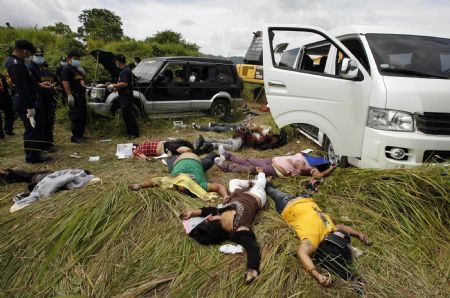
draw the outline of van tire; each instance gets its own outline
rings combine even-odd
[[[215,99],[210,109],[210,114],[215,117],[220,118],[226,116],[230,114],[230,105],[228,100],[222,98],[222,99]]]
[[[335,155],[333,146],[331,142],[327,136],[324,136],[323,144],[322,147],[331,163],[335,164],[339,167],[347,167],[348,165],[348,160],[347,156]]]
[[[112,106],[110,114],[111,118],[122,118],[121,113],[121,108],[120,108],[118,100],[116,100]],[[141,111],[139,107],[136,103],[133,103],[133,113],[136,118],[137,119],[141,118],[142,114]]]

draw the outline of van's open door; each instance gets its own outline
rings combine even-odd
[[[311,26],[268,26],[263,35],[264,81],[267,98],[271,112],[278,126],[282,127],[294,123],[304,123],[316,126],[324,132],[333,145],[336,154],[354,157],[361,157],[364,130],[366,125],[368,110],[368,104],[372,83],[371,77],[357,61],[355,57],[335,38],[319,28]],[[282,51],[277,45],[289,43]],[[299,57],[288,57],[293,53],[298,53]]]

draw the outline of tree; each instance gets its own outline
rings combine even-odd
[[[43,27],[43,29],[49,31],[65,36],[73,38],[77,36],[76,35],[71,29],[68,25],[61,22],[58,22],[53,25]]]
[[[79,22],[82,24],[78,29],[78,36],[85,42],[88,38],[99,39],[106,41],[110,41],[119,40],[124,37],[122,26],[122,22],[120,16],[117,16],[114,12],[104,9],[100,9],[94,8],[81,11],[83,12],[78,17]]]
[[[158,31],[157,33],[152,36],[145,39],[145,41],[154,43],[165,44],[179,44],[184,46],[188,49],[193,51],[197,51],[199,50],[199,46],[197,44],[188,42],[185,40],[182,34],[171,30],[167,29],[162,31]]]

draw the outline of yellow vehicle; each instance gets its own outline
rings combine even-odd
[[[244,59],[245,64],[240,64],[236,65],[237,71],[239,75],[244,82],[262,85],[264,84],[263,78],[262,53],[262,32],[258,31],[253,33],[254,35],[253,39]]]

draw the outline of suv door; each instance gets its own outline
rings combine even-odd
[[[324,132],[332,144],[336,154],[355,157],[361,156],[364,131],[367,119],[368,105],[372,83],[369,75],[358,62],[358,74],[357,79],[346,79],[340,71],[341,65],[346,57],[358,61],[338,40],[319,28],[310,26],[295,27],[277,26],[272,26],[265,29],[263,50],[265,91],[272,115],[279,127],[295,123],[303,123],[312,125]],[[291,55],[297,47],[298,57],[288,61],[293,61],[293,65],[282,64],[284,51]]]
[[[187,64],[182,62],[168,62],[162,69],[155,79],[152,86],[152,95],[151,97],[154,103],[154,108],[156,112],[165,111],[189,111],[190,107],[189,98],[189,85],[187,81]]]
[[[215,68],[215,64],[209,63],[202,63],[190,62],[188,74],[189,74],[190,95],[190,102],[192,110],[209,110],[211,103],[210,101],[217,92],[219,92],[217,83],[215,77],[216,72]]]

